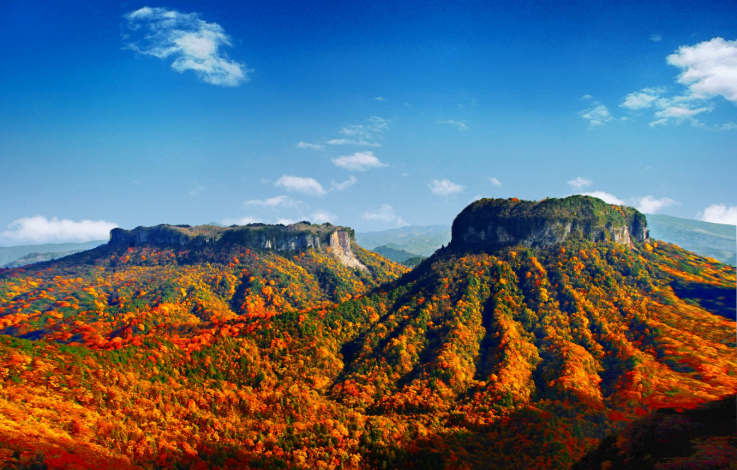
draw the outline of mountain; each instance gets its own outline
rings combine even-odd
[[[397,249],[424,256],[429,256],[442,246],[448,243],[451,238],[450,227],[445,225],[433,225],[431,226],[411,226],[376,232],[372,232],[356,233],[356,242],[361,246],[367,249],[373,249],[379,246],[386,246]]]
[[[396,248],[397,245],[391,244],[376,247],[370,250],[382,256],[395,262],[401,263],[411,258],[417,257],[419,255],[407,251],[402,249]]]
[[[357,245],[349,228],[328,225],[162,226],[113,231],[109,244],[56,261],[0,272],[0,454],[8,467],[143,468],[502,468],[567,469],[612,434],[661,408],[691,409],[736,394],[734,268],[648,237],[645,217],[634,209],[609,205],[593,198],[579,196],[541,201],[482,199],[467,207],[452,224],[453,241],[411,271]]]
[[[29,245],[23,245],[8,247],[0,247],[0,266],[5,266],[31,254],[37,254],[37,256],[28,259],[37,258],[44,258],[38,254],[49,253],[53,253],[60,256],[54,256],[53,259],[77,252],[91,249],[106,243],[106,241],[97,241],[93,241],[81,243],[67,243],[51,244]]]
[[[714,258],[722,262],[733,266],[737,266],[737,229],[734,225],[718,224],[695,220],[678,218],[665,215],[657,215],[647,214],[647,219],[651,237],[658,240],[663,240],[680,246],[685,249],[705,256]]]

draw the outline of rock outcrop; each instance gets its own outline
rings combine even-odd
[[[563,199],[546,199],[542,201],[521,201],[517,199],[481,199],[466,207],[455,219],[452,229],[452,240],[449,246],[452,250],[490,251],[509,246],[520,245],[530,248],[551,246],[569,239],[583,239],[593,241],[608,241],[632,246],[648,239],[647,222],[645,216],[633,208],[608,204],[599,199],[588,196],[571,196]]]
[[[144,244],[163,245],[173,245],[194,249],[223,244],[235,244],[257,249],[280,251],[300,251],[312,248],[329,250],[341,263],[352,268],[367,269],[355,256],[352,249],[354,234],[351,229],[330,224],[314,225],[306,221],[287,226],[281,225],[252,224],[243,226],[222,227],[209,225],[197,226],[163,224],[152,227],[138,227],[132,230],[116,228],[111,231],[109,244],[135,246]]]

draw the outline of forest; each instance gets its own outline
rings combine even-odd
[[[442,249],[411,270],[351,243],[352,253],[366,269],[346,266],[328,245],[276,250],[225,234],[218,243],[111,243],[82,253],[29,267],[0,270],[0,467],[5,468],[345,469],[426,468],[567,469],[611,435],[663,408],[690,410],[737,394],[737,365],[735,361],[735,268],[655,239],[628,244],[572,238],[546,247],[507,246],[493,251]],[[316,234],[341,228],[308,226]],[[706,449],[702,462],[718,461]]]

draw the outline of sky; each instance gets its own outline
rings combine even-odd
[[[733,2],[597,1],[280,1],[54,2],[1,0],[0,39],[5,46],[0,62],[0,246],[105,239],[110,229],[162,224],[328,222],[366,232],[412,225],[449,224],[466,205],[483,196],[532,200],[585,193],[647,212],[737,225],[737,24]]]

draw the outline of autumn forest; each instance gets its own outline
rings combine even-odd
[[[568,469],[609,437],[662,409],[690,410],[737,394],[735,322],[735,268],[661,241],[590,236],[592,219],[614,234],[618,220],[639,220],[633,211],[579,197],[567,202],[530,202],[524,211],[545,207],[544,217],[576,221],[587,213],[580,235],[516,240],[493,248],[459,242],[460,235],[479,233],[484,200],[477,202],[467,233],[457,218],[452,243],[411,270],[355,245],[351,229],[329,225],[215,227],[160,226],[153,230],[121,231],[106,245],[57,260],[20,268],[0,270],[0,467],[18,469],[168,468],[417,469]],[[734,442],[706,437],[701,468],[723,468],[719,459]],[[514,219],[518,200],[497,202]]]

